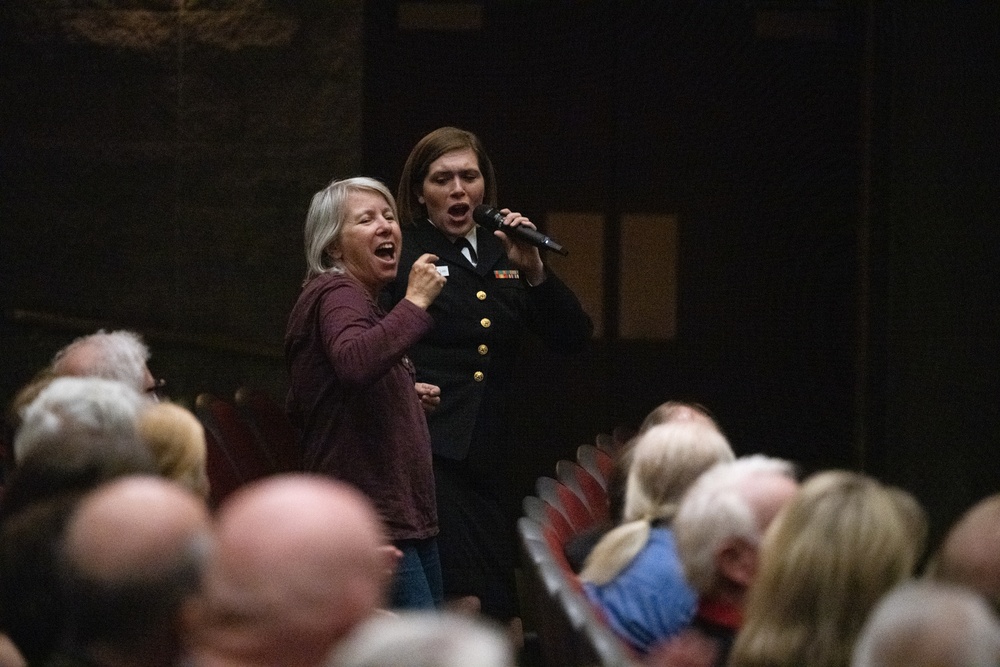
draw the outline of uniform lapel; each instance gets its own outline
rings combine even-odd
[[[485,276],[490,272],[503,255],[503,247],[500,241],[489,231],[480,226],[477,226],[477,252],[479,260],[474,270],[480,275]]]
[[[477,249],[478,261],[475,268],[454,244],[429,221],[425,219],[417,223],[415,237],[423,251],[433,253],[441,259],[482,276],[487,275],[503,254],[503,247],[499,240],[488,231],[477,225]]]
[[[429,221],[425,219],[417,223],[415,237],[423,251],[435,254],[440,258],[454,264],[471,268],[471,266],[459,249]]]

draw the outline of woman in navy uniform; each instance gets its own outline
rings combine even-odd
[[[518,617],[514,572],[516,556],[514,518],[506,516],[503,491],[509,485],[510,433],[506,404],[516,393],[511,380],[520,336],[525,329],[536,333],[550,349],[563,352],[579,352],[590,338],[594,327],[573,292],[546,268],[536,247],[475,225],[472,209],[483,203],[496,207],[496,186],[493,167],[479,139],[470,132],[446,126],[428,134],[415,145],[405,164],[397,194],[404,241],[397,280],[389,285],[387,296],[391,304],[404,297],[409,266],[424,253],[438,255],[437,267],[448,281],[428,311],[434,319],[433,329],[409,351],[417,369],[418,392],[429,392],[424,404],[441,399],[429,416],[440,525],[439,543],[446,597],[479,605],[483,612],[503,622]],[[532,222],[518,213],[501,208],[507,225],[534,227]]]

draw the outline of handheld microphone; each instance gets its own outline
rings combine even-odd
[[[484,205],[477,205],[473,211],[473,217],[476,222],[485,228],[491,230],[499,230],[510,236],[519,238],[539,248],[551,250],[563,256],[568,255],[568,251],[552,239],[535,229],[523,226],[513,227],[503,224],[505,216],[497,209]]]

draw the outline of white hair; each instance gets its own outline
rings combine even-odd
[[[377,616],[360,627],[336,649],[327,663],[327,667],[512,667],[516,664],[512,646],[504,633],[488,621],[447,612],[402,612],[392,616]]]
[[[853,652],[852,667],[893,667],[898,664],[913,667],[995,667],[1000,664],[1000,622],[987,603],[976,593],[963,587],[925,580],[903,583],[885,595],[872,611],[861,631]]]
[[[126,330],[108,332],[100,330],[95,333],[78,338],[55,354],[51,364],[53,372],[57,375],[88,376],[120,381],[143,394],[146,390],[147,363],[150,357],[149,349],[138,333]],[[81,353],[86,355],[86,363],[82,368],[78,365]]]
[[[142,395],[122,382],[93,377],[60,377],[53,380],[21,413],[22,422],[16,434],[13,445],[15,461],[20,464],[33,451],[44,449],[55,452],[78,443],[99,446],[104,442],[108,451],[120,446],[130,448],[141,442],[138,432],[138,418],[141,411],[147,404]]]
[[[742,539],[752,545],[758,545],[763,536],[763,530],[751,500],[754,481],[763,476],[780,476],[795,480],[794,464],[784,460],[757,454],[718,464],[701,475],[684,496],[673,523],[678,551],[688,580],[695,589],[704,594],[716,583],[716,554],[727,541],[735,538]]]

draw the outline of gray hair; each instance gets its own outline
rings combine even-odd
[[[31,452],[46,450],[53,456],[59,456],[58,452],[77,447],[112,451],[116,449],[130,450],[142,444],[137,428],[139,414],[147,404],[141,394],[122,382],[94,377],[61,377],[53,380],[21,413],[22,421],[13,443],[15,461],[20,464]]]
[[[307,269],[307,280],[324,273],[333,272],[342,272],[343,268],[339,261],[330,256],[328,249],[340,239],[348,211],[346,205],[347,198],[354,191],[370,191],[383,196],[392,210],[394,216],[398,218],[396,202],[388,188],[376,179],[365,177],[355,177],[350,179],[335,180],[314,195],[306,219],[304,232]]]
[[[861,631],[853,652],[852,667],[892,667],[896,665],[948,667],[994,667],[1000,664],[1000,621],[983,598],[965,587],[924,580],[905,582],[885,595],[872,611]]]
[[[749,496],[754,480],[762,476],[782,476],[795,480],[795,468],[790,462],[757,454],[718,464],[701,475],[684,496],[673,523],[679,556],[684,564],[686,577],[693,587],[700,592],[709,591],[717,579],[715,556],[725,542],[734,538],[740,538],[752,545],[758,545],[763,536],[763,531]]]
[[[513,667],[516,663],[510,642],[499,628],[484,620],[446,612],[425,612],[402,612],[394,616],[377,616],[363,625],[334,651],[325,667]]]
[[[78,338],[56,353],[51,363],[52,370],[57,375],[83,375],[119,381],[128,385],[141,393],[145,392],[147,364],[151,352],[138,333],[126,330],[108,332],[100,330],[95,333]],[[86,368],[82,371],[78,368],[74,370],[70,369],[70,360],[79,353],[84,351],[88,352]]]

